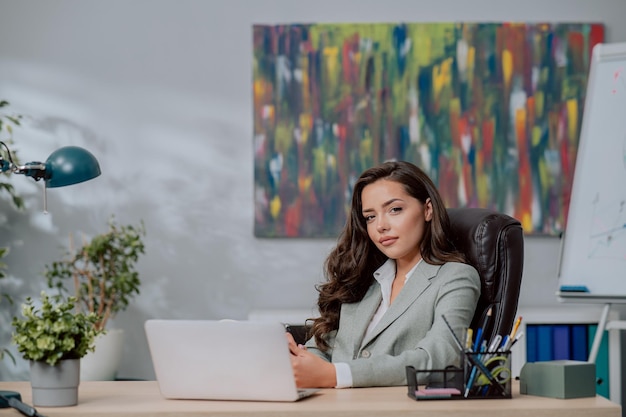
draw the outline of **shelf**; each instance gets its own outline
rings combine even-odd
[[[534,325],[541,324],[597,324],[601,317],[604,305],[600,304],[580,304],[566,303],[559,307],[547,308],[519,307],[517,315],[523,318],[519,331],[523,331],[527,334],[526,326],[530,324]],[[609,371],[610,377],[609,381],[610,397],[611,401],[621,404],[621,356],[619,331],[609,331]],[[513,375],[517,377],[526,361],[526,343],[524,338],[512,348],[511,366]],[[626,321],[620,321],[618,312],[610,310],[606,330],[626,330]]]

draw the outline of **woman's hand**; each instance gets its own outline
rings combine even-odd
[[[307,351],[303,345],[297,345],[291,334],[287,334],[288,343],[291,354],[291,362],[297,387],[302,388],[332,388],[336,386],[336,374],[334,365],[319,357]]]

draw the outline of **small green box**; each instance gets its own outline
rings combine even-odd
[[[523,394],[557,398],[564,399],[586,397],[594,397],[596,394],[596,379],[595,364],[588,362],[568,360],[555,360],[553,361],[526,363],[522,368],[520,374],[520,393]]]

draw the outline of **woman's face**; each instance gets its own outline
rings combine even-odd
[[[424,204],[408,194],[400,183],[393,181],[382,179],[364,187],[361,195],[362,205],[362,214],[366,220],[368,235],[380,251],[388,257],[397,261],[395,262],[414,264],[421,258],[420,245],[424,235],[425,224],[432,219],[432,205],[430,199]]]

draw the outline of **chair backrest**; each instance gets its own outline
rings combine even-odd
[[[523,269],[524,249],[523,231],[519,221],[507,215],[482,208],[450,208],[448,212],[451,224],[451,239],[457,249],[465,255],[468,262],[477,269],[481,279],[481,295],[471,325],[475,332],[481,325],[491,306],[492,313],[488,326],[482,331],[486,340],[497,334],[505,335],[511,332],[516,317]]]

